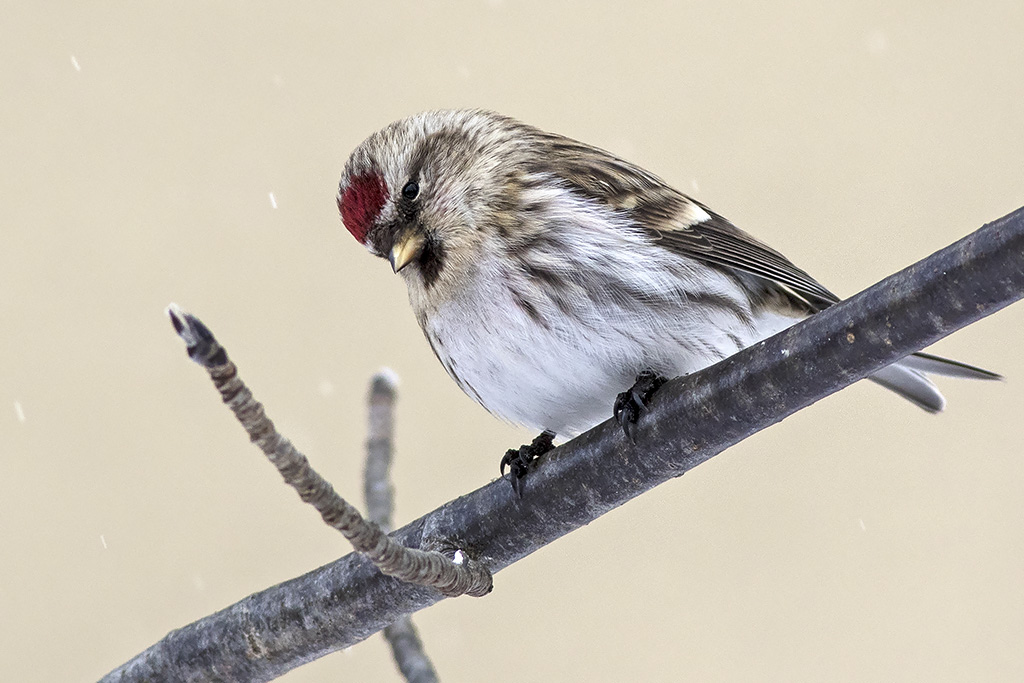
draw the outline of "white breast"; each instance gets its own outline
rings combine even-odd
[[[793,317],[753,313],[741,286],[734,278],[653,245],[645,235],[605,223],[594,226],[586,243],[563,242],[565,249],[534,255],[534,266],[564,275],[568,284],[555,290],[527,274],[497,248],[488,251],[492,258],[479,263],[472,280],[424,321],[424,331],[446,369],[465,391],[496,416],[539,430],[547,429],[568,438],[610,417],[616,395],[632,386],[638,372],[649,369],[670,377],[690,373],[713,363],[796,322]]]

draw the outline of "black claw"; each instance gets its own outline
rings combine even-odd
[[[500,464],[501,477],[505,477],[505,468],[509,467],[509,481],[516,495],[521,499],[523,495],[525,477],[533,462],[540,456],[553,449],[553,440],[555,433],[548,431],[544,431],[539,435],[528,445],[524,445],[517,449],[509,449],[502,458]]]
[[[630,389],[618,395],[615,402],[613,412],[615,418],[622,428],[627,438],[633,443],[635,434],[635,426],[651,398],[668,379],[648,370],[642,372],[637,376],[636,381]]]

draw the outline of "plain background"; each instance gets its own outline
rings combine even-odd
[[[438,106],[491,108],[609,149],[656,172],[780,250],[839,294],[850,295],[1024,204],[1024,2],[801,2],[613,3],[423,2],[269,4],[217,0],[200,3],[4,3],[0,43],[0,680],[93,681],[171,630],[348,552],[345,542],[303,505],[250,444],[199,368],[190,363],[162,311],[173,300],[210,323],[280,427],[346,495],[359,502],[366,381],[383,364],[402,376],[395,471],[398,523],[406,522],[496,477],[499,455],[533,435],[498,422],[457,390],[421,339],[399,279],[344,232],[335,210],[335,187],[347,154],[369,133],[397,118]],[[431,655],[446,681],[626,680],[1008,681],[1024,679],[1024,464],[1021,451],[1024,366],[1018,347],[1024,316],[1020,303],[941,342],[934,350],[1005,373],[1005,384],[942,381],[950,409],[933,417],[864,382],[829,398],[502,572],[491,597],[449,600],[415,617]],[[399,679],[378,636],[286,675],[286,682]]]

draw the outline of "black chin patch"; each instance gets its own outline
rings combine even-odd
[[[429,232],[418,260],[418,264],[424,287],[429,290],[436,282],[445,264],[446,258],[446,252],[443,244],[432,235]]]

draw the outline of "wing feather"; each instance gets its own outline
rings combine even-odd
[[[570,189],[609,206],[633,219],[660,246],[713,267],[733,270],[761,278],[765,287],[815,311],[824,309],[840,299],[780,253],[755,239],[695,200],[670,187],[656,176],[605,151],[553,134],[541,133],[547,147],[540,164],[567,183]]]

